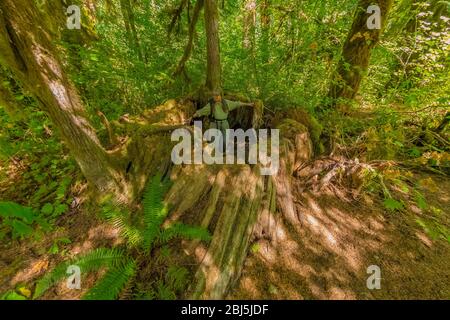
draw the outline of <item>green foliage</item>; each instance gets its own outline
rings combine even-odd
[[[32,235],[33,235],[35,226],[39,226],[45,230],[49,230],[50,226],[34,212],[31,208],[23,206],[13,202],[6,202],[0,201],[0,217],[2,218],[0,222],[0,240],[8,234],[11,234],[13,240],[18,238],[23,239]]]
[[[383,203],[386,208],[387,209],[391,211],[395,211],[400,210],[404,208],[404,206],[401,202],[396,200],[392,198],[386,198]]]
[[[110,268],[114,270],[120,266],[128,259],[123,251],[118,249],[113,249],[99,248],[80,257],[62,263],[57,266],[51,271],[46,274],[37,282],[35,291],[32,299],[38,298],[47,290],[65,277],[67,276],[67,268],[72,265],[80,266],[81,273],[84,274],[104,268]],[[112,290],[120,290],[117,288],[109,288]],[[124,284],[122,282],[116,284]]]
[[[163,223],[168,214],[168,208],[164,201],[164,197],[170,185],[170,181],[161,181],[161,175],[156,175],[150,178],[145,188],[142,201],[142,217],[134,215],[128,210],[114,204],[107,198],[102,209],[103,214],[113,225],[121,230],[122,235],[128,240],[128,245],[141,248],[148,253],[155,244],[162,245],[175,238],[198,239],[206,241],[210,241],[210,235],[208,231],[203,228],[187,225],[180,223],[175,223],[166,228],[162,228]]]
[[[206,229],[194,226],[190,226],[185,224],[180,223],[176,223],[165,229],[161,232],[159,241],[164,244],[174,238],[195,239],[199,239],[203,241],[210,241],[211,237],[210,233]]]
[[[436,219],[430,218],[418,218],[417,217],[416,222],[420,227],[422,227],[426,234],[430,236],[433,240],[437,240],[440,239],[449,243],[450,243],[450,228]]]
[[[103,215],[112,225],[120,230],[122,236],[126,239],[128,244],[132,247],[136,247],[142,244],[143,238],[141,229],[132,222],[131,213],[127,210],[123,209],[118,206],[113,204],[110,200],[106,200],[105,204],[103,205],[102,210]]]
[[[156,175],[151,178],[144,192],[143,201],[142,201],[144,217],[145,229],[143,232],[143,246],[145,250],[149,250],[157,237],[160,236],[161,226],[168,213],[167,207],[164,202],[164,196],[170,183],[161,183],[161,175]]]
[[[424,195],[417,191],[416,190],[414,199],[418,207],[422,210],[426,210],[428,206],[428,205],[426,201]]]
[[[441,5],[436,1],[415,1],[405,0],[398,2],[390,18],[385,37],[382,45],[374,49],[369,72],[369,77],[365,79],[362,93],[365,99],[378,105],[383,104],[401,103],[407,107],[409,111],[416,110],[428,105],[448,105],[450,86],[448,80],[449,73],[448,64],[449,37],[450,33],[449,18],[449,10]],[[428,113],[428,116],[433,116],[433,113]],[[436,104],[437,100],[442,102]]]
[[[156,175],[151,178],[145,190],[143,200],[143,206],[145,229],[143,232],[143,246],[144,250],[149,250],[154,242],[156,241],[161,244],[164,244],[174,238],[199,239],[206,241],[210,241],[210,235],[208,231],[203,228],[187,225],[180,223],[175,223],[171,225],[166,229],[162,229],[161,226],[168,213],[167,207],[164,203],[164,195],[169,186],[169,182],[161,183],[161,176]]]
[[[148,253],[156,242],[163,243],[177,237],[192,239],[210,240],[210,236],[207,230],[182,224],[175,224],[162,231],[161,226],[168,213],[167,207],[164,203],[164,196],[170,184],[166,181],[161,183],[161,175],[156,175],[150,179],[143,196],[143,213],[142,224],[137,221],[131,222],[130,212],[121,209],[112,203],[111,199],[106,199],[102,209],[103,214],[115,227],[119,228],[128,241],[129,246],[141,248]],[[105,300],[116,299],[125,287],[135,275],[137,266],[134,259],[127,257],[124,251],[116,249],[97,249],[85,255],[60,264],[38,281],[34,295],[34,299],[38,298],[48,289],[66,276],[66,270],[71,265],[79,266],[83,274],[107,268],[107,272],[83,298],[90,300]],[[159,282],[156,296],[162,299],[173,299],[177,291],[186,284],[187,270],[183,268],[169,268],[166,278],[167,285],[163,282]]]
[[[0,296],[0,300],[27,300],[27,298],[22,295],[19,294],[14,291],[9,291]]]
[[[45,113],[39,110],[37,104],[32,98],[25,94],[18,84],[14,84],[15,92],[20,97],[20,112],[23,116],[22,120],[16,122],[0,105],[0,187],[4,188],[3,183],[11,182],[2,195],[2,199],[12,199],[34,209],[36,216],[53,224],[60,215],[67,212],[73,199],[69,194],[70,188],[76,174],[77,169],[72,159],[67,156],[67,152],[61,143],[58,136],[54,134],[51,124]]]
[[[166,32],[180,3],[176,0],[135,2],[133,6],[138,42],[132,41],[126,29],[118,0],[98,3],[95,31],[98,40],[85,45],[67,41],[63,46],[68,49],[72,77],[88,102],[88,108],[98,129],[100,123],[94,112],[100,110],[110,119],[116,119],[125,112],[135,114],[168,98],[193,92],[204,84],[206,68],[206,40],[203,14],[199,20],[191,56],[186,65],[185,72],[178,77],[171,76],[184,52],[189,30],[190,13],[186,8],[180,14],[170,35]],[[298,105],[311,111],[321,102],[328,89],[329,75],[332,64],[340,55],[341,45],[351,24],[351,19],[345,19],[355,6],[355,0],[335,0],[331,2],[317,2],[289,0],[272,0],[266,14],[270,16],[267,25],[257,23],[247,42],[235,40],[244,38],[246,33],[242,18],[247,14],[242,1],[230,0],[221,9],[221,30],[228,30],[220,33],[222,57],[224,89],[228,91],[241,92],[254,99],[263,99],[271,107],[282,108],[292,105]],[[263,16],[262,5],[257,8],[257,16]],[[140,58],[137,52],[143,52],[144,59]]]
[[[330,139],[330,152],[367,162],[374,160],[393,160],[412,167],[431,170],[443,175],[450,167],[448,133],[437,134],[435,130],[450,105],[449,58],[449,1],[426,1],[400,0],[395,2],[380,44],[372,52],[370,66],[356,100],[350,102],[356,111],[364,110],[356,119],[332,112],[323,116],[320,123],[313,117],[306,123],[317,152],[321,153],[322,132]],[[132,41],[121,10],[119,0],[102,1],[96,3],[95,26],[87,14],[83,13],[83,28],[93,39],[82,39],[64,30],[63,43],[58,43],[60,53],[80,94],[89,116],[103,141],[108,137],[96,112],[101,110],[108,119],[116,119],[126,113],[136,114],[167,99],[189,94],[204,85],[206,68],[206,43],[204,19],[202,14],[197,27],[192,53],[181,76],[172,75],[184,51],[192,12],[185,9],[180,12],[169,35],[167,29],[180,2],[176,0],[133,1],[137,41]],[[326,101],[336,62],[342,58],[342,45],[352,22],[350,16],[357,2],[353,0],[316,1],[272,0],[265,13],[263,3],[257,1],[255,25],[247,26],[249,13],[243,1],[229,0],[221,6],[220,37],[224,89],[262,100],[268,108],[275,112],[295,106],[314,114],[315,109]],[[1,88],[12,94],[13,103],[0,105],[0,187],[3,199],[13,199],[24,206],[8,201],[0,202],[0,238],[25,239],[56,224],[59,217],[68,211],[74,199],[71,188],[77,180],[78,170],[51,123],[34,98],[15,81],[12,74],[1,67]],[[156,176],[150,179],[143,193],[142,210],[126,209],[107,201],[102,208],[105,217],[122,233],[130,252],[113,249],[99,249],[58,266],[38,282],[34,298],[40,297],[50,287],[63,278],[69,265],[78,264],[84,273],[107,268],[106,274],[84,298],[91,299],[116,299],[135,275],[138,264],[128,253],[149,255],[154,247],[161,246],[161,256],[169,256],[168,242],[175,238],[210,240],[211,235],[204,229],[179,223],[162,228],[169,211],[164,199],[169,183]],[[379,196],[387,210],[404,213],[413,203],[430,217],[417,219],[417,223],[434,239],[450,239],[448,228],[439,220],[440,210],[429,203],[419,188],[409,181],[404,173],[370,172],[364,176],[366,190]],[[163,279],[159,279],[148,294],[149,298],[172,299],[186,285],[187,269],[170,267]],[[69,243],[67,238],[55,239],[48,253],[60,254],[60,245]],[[12,291],[1,297],[6,299],[23,297]],[[40,10],[46,10],[45,1],[38,1]],[[259,250],[256,244],[251,251]]]
[[[94,287],[89,290],[83,298],[87,300],[113,300],[117,299],[122,290],[134,275],[136,271],[136,264],[134,260],[131,259],[119,264],[108,270],[101,280],[96,283]]]
[[[48,253],[52,254],[56,254],[60,253],[60,245],[66,245],[71,243],[71,240],[68,238],[63,237],[65,238],[59,238],[54,241],[52,245],[48,251]]]
[[[185,268],[174,265],[169,267],[163,279],[159,279],[151,290],[149,290],[137,295],[136,299],[153,300],[172,300],[176,299],[178,293],[180,293],[185,290],[188,284],[188,279],[189,271]]]
[[[168,270],[166,276],[166,281],[168,285],[172,290],[176,291],[180,291],[184,289],[187,285],[187,278],[189,273],[187,269],[183,267],[171,266]]]
[[[160,300],[174,300],[176,299],[176,295],[175,294],[171,289],[170,287],[166,285],[163,281],[158,281],[157,286],[156,294],[153,294]]]
[[[261,248],[261,245],[259,243],[255,243],[251,245],[250,250],[253,254],[255,254],[259,252]]]

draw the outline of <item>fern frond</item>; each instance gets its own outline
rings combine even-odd
[[[201,227],[193,226],[188,225],[180,223],[176,223],[161,232],[159,240],[161,243],[165,243],[175,238],[196,239],[206,241],[210,241],[211,235],[207,229]]]
[[[151,247],[154,241],[160,234],[160,227],[168,213],[168,209],[164,201],[164,196],[170,185],[168,182],[161,182],[161,175],[158,174],[153,177],[147,185],[143,197],[143,205],[145,229],[142,234],[143,236],[143,245],[144,249],[149,250]]]
[[[18,218],[22,219],[27,223],[29,224],[35,221],[35,215],[32,209],[28,207],[25,207],[21,205],[14,202],[9,201],[5,202],[4,201],[0,201],[0,217],[9,218]]]
[[[98,248],[75,260],[75,263],[71,263],[79,266],[82,272],[89,272],[97,270],[103,267],[112,267],[116,265],[121,263],[126,257],[124,251],[120,249]]]
[[[174,266],[170,266],[168,270],[166,276],[166,281],[173,290],[178,291],[183,290],[186,286],[189,273],[187,269],[183,267]]]
[[[163,281],[158,281],[157,292],[157,298],[160,300],[174,300],[176,299],[176,295],[171,288],[163,283]]]
[[[123,211],[111,204],[109,204],[103,207],[103,214],[108,221],[116,228],[119,229],[122,236],[127,239],[129,245],[133,246],[137,246],[142,243],[143,240],[141,232],[138,228],[127,222],[127,212]]]
[[[88,291],[83,297],[83,299],[90,300],[113,300],[117,299],[122,291],[126,285],[135,274],[136,270],[136,264],[134,260],[130,259],[124,263],[116,266],[107,271],[107,272],[101,280],[97,282],[95,286]]]
[[[53,270],[47,273],[37,282],[33,297],[33,299],[37,299],[38,298],[46,291],[51,287],[64,278],[67,274],[66,272],[68,267],[71,265],[69,262],[64,262],[55,267]]]
[[[112,267],[118,264],[123,260],[125,256],[123,251],[117,249],[99,248],[80,257],[60,264],[38,281],[36,287],[34,294],[33,299],[39,298],[45,291],[67,276],[67,269],[71,264],[80,267],[82,273],[97,270],[103,267]]]

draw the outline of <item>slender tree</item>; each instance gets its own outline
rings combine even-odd
[[[270,57],[270,53],[269,42],[270,36],[271,18],[270,14],[271,0],[261,0],[260,9],[261,33],[259,41],[259,46],[258,50],[260,55],[260,64],[258,78],[259,80],[262,75],[262,80],[258,81],[260,88],[262,94],[266,94],[267,90],[267,85],[266,76],[271,73],[268,69]]]
[[[243,44],[244,48],[249,49],[255,44],[256,19],[256,10],[257,6],[256,4],[256,0],[247,0],[244,7],[245,11],[244,16],[244,35]]]
[[[208,89],[212,92],[221,92],[221,69],[220,50],[219,27],[219,13],[218,9],[217,0],[205,0],[205,19],[207,42],[207,76],[206,85]]]
[[[174,72],[174,76],[178,76],[185,71],[185,66],[191,55],[193,47],[195,34],[196,34],[196,27],[198,20],[200,16],[200,13],[204,5],[204,0],[197,0],[194,10],[192,18],[189,25],[189,36],[187,45],[186,45],[184,53],[175,71]]]

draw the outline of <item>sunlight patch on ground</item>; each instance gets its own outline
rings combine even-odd
[[[47,256],[44,256],[44,257],[37,259],[32,260],[29,264],[30,265],[21,271],[20,271],[12,278],[11,283],[10,281],[11,286],[16,286],[18,283],[25,282],[29,281],[35,278],[44,273],[48,269],[49,265],[49,260]]]

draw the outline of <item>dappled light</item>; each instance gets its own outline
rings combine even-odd
[[[212,316],[213,308],[191,306],[192,300],[297,300],[448,299],[450,295],[450,139],[449,64],[450,14],[447,1],[374,0],[224,0],[114,0],[32,1],[0,0],[0,300],[184,300],[189,304],[183,315]],[[233,304],[232,313],[256,311]]]

